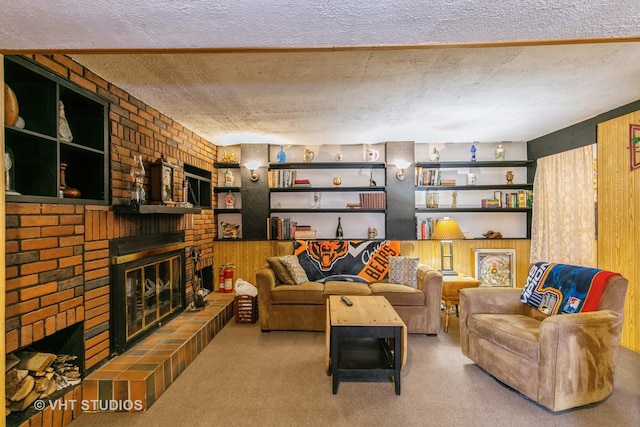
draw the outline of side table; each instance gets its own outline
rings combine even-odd
[[[450,308],[455,305],[456,315],[458,317],[459,290],[463,288],[477,287],[480,283],[480,281],[470,276],[459,275],[455,276],[443,276],[442,298],[445,308],[444,332],[448,333]]]

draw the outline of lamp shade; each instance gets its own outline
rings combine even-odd
[[[432,237],[435,240],[456,240],[465,238],[463,233],[460,228],[455,219],[447,217],[437,220]]]

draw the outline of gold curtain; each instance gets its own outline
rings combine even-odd
[[[534,198],[532,222],[530,263],[543,261],[596,267],[595,214],[595,197],[593,161],[594,157],[594,145],[589,145],[575,149],[538,159],[534,184]]]

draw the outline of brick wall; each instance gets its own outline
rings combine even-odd
[[[184,230],[187,245],[201,249],[204,267],[213,265],[213,241],[216,231],[212,209],[196,215],[116,215],[111,206],[31,203],[6,203],[6,352],[12,352],[68,326],[84,321],[85,337],[85,369],[95,367],[109,356],[109,267],[108,248],[110,239]],[[111,186],[113,199],[128,198],[129,182],[128,172],[134,155],[142,155],[145,166],[164,155],[169,162],[178,166],[175,171],[176,195],[180,194],[179,186],[183,178],[183,167],[186,163],[211,172],[215,175],[213,165],[217,152],[216,147],[176,122],[106,81],[63,55],[33,55],[32,59],[57,74],[109,101]],[[192,277],[191,263],[187,262],[187,281]]]

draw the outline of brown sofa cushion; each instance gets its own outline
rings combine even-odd
[[[539,363],[539,341],[540,321],[524,315],[516,314],[481,314],[478,313],[469,315],[467,325],[470,331],[497,345],[510,350],[517,354],[525,357],[535,363]]]
[[[324,288],[324,295],[371,295],[372,293],[368,285],[367,284],[351,282],[333,281],[326,281]]]
[[[272,303],[277,304],[324,304],[323,290],[325,286],[321,283],[315,282],[308,282],[297,285],[281,285],[272,289],[271,294]]]
[[[297,257],[293,255],[289,255],[281,257],[281,261],[291,276],[293,280],[293,284],[299,285],[303,283],[310,282],[304,269],[300,264]]]
[[[425,293],[417,289],[399,284],[380,282],[372,283],[369,287],[374,295],[383,296],[394,306],[422,306],[426,305],[426,300]]]
[[[287,269],[282,263],[282,257],[270,257],[266,259],[269,265],[269,266],[273,271],[275,273],[276,277],[281,284],[294,284],[293,278]]]

